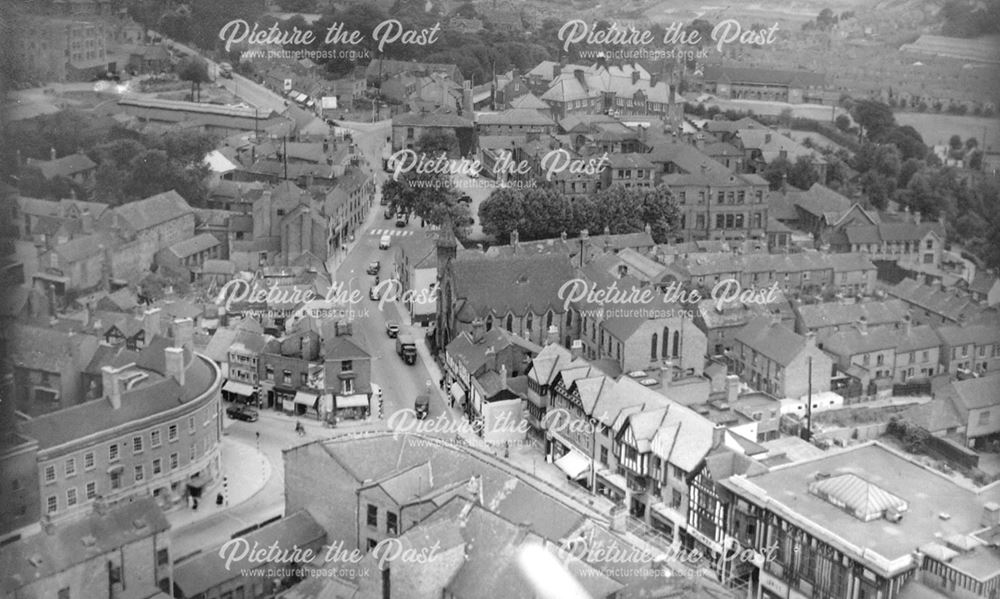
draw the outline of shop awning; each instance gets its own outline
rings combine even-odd
[[[464,400],[465,396],[465,391],[457,381],[452,383],[450,390],[451,395],[456,401],[460,401]]]
[[[599,470],[598,475],[603,479],[623,492],[627,491],[627,481],[623,475],[612,472]]]
[[[576,451],[572,450],[556,461],[555,465],[559,468],[570,478],[576,480],[584,477],[590,466],[590,460]]]
[[[336,405],[337,409],[363,407],[369,407],[369,400],[367,395],[363,394],[355,394],[357,395],[343,396],[338,396],[336,399]]]
[[[305,391],[297,391],[294,397],[294,403],[300,405],[305,405],[310,408],[315,406],[318,394]]]
[[[228,392],[247,397],[251,397],[255,392],[254,387],[248,384],[230,380],[229,380],[222,386],[222,391]]]

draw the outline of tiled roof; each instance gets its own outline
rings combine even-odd
[[[799,157],[808,157],[815,163],[826,163],[826,159],[819,153],[796,142],[790,138],[775,131],[755,129],[742,129],[737,132],[737,136],[744,147],[759,150],[764,160],[770,162],[780,156],[784,152],[788,160],[793,162]]]
[[[812,215],[821,216],[831,212],[842,214],[847,212],[852,206],[851,200],[819,183],[815,183],[806,191],[789,191],[788,195],[793,197],[794,204]]]
[[[521,109],[546,110],[550,107],[533,94],[529,92],[527,94],[520,96],[509,102],[510,108]]]
[[[193,214],[192,208],[176,191],[172,190],[137,201],[124,204],[114,209],[117,214],[135,231],[143,231],[189,214]]]
[[[20,539],[4,546],[0,555],[0,592],[5,596],[18,596],[17,589],[42,580],[52,579],[76,566],[93,560],[96,566],[101,556],[115,552],[144,539],[165,533],[171,526],[152,497],[141,497],[107,510],[104,514],[91,513],[75,521],[56,525],[51,533],[40,532]],[[151,562],[153,554],[145,557]],[[215,562],[224,563],[216,558]]]
[[[549,117],[544,115],[535,109],[529,108],[513,108],[499,113],[487,113],[479,114],[477,120],[477,124],[482,125],[518,125],[541,126],[555,126],[555,122]]]

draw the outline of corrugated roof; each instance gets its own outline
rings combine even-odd
[[[908,510],[908,503],[878,486],[854,474],[843,474],[841,475],[815,481],[809,485],[809,491],[821,497],[845,511],[866,522],[882,517],[886,510],[894,510],[901,512]]]

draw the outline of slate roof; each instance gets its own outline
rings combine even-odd
[[[393,117],[393,126],[397,127],[401,126],[426,127],[473,128],[473,122],[469,119],[452,113],[430,112],[426,113],[412,112],[408,112]]]
[[[939,334],[946,345],[953,347],[968,344],[974,344],[979,345],[1000,343],[1000,330],[997,326],[988,324],[984,326],[976,323],[968,323],[970,324],[948,326],[942,327],[938,330]]]
[[[951,428],[957,428],[963,425],[951,400],[944,398],[936,398],[931,401],[916,405],[899,414],[901,418],[932,433],[944,432]]]
[[[813,215],[821,217],[829,213],[835,213],[841,216],[852,208],[851,200],[817,182],[812,185],[809,190],[801,191],[790,189],[787,194],[793,198],[794,205]]]
[[[520,96],[509,102],[510,108],[519,109],[546,110],[550,107],[531,92]]]
[[[103,515],[92,513],[72,522],[55,525],[52,534],[41,532],[20,539],[4,546],[0,553],[0,590],[5,596],[17,596],[16,590],[39,579],[48,579],[79,565],[93,560],[95,566],[102,564],[98,558],[144,539],[163,533],[170,528],[170,524],[152,497],[141,497],[107,510]],[[150,555],[146,558],[151,561],[154,556]]]
[[[168,250],[177,257],[183,259],[222,244],[217,237],[209,233],[203,233],[179,242],[169,247]]]
[[[822,87],[826,84],[825,74],[803,70],[784,70],[764,68],[740,67],[727,67],[719,65],[705,67],[703,74],[704,82],[726,82],[736,84],[772,85],[783,86]]]
[[[795,308],[805,328],[811,330],[820,328],[852,324],[857,322],[861,317],[865,318],[868,326],[874,326],[901,323],[909,311],[908,305],[897,299],[891,299],[884,301],[868,301],[851,304],[843,304],[836,302],[831,302],[815,304],[800,304]]]
[[[73,364],[75,352],[84,362],[74,366],[82,369],[92,356],[83,354],[84,345],[89,341],[96,347],[97,341],[96,337],[76,333],[72,335],[47,328],[32,326],[17,325],[10,333],[7,348],[9,355],[16,366],[47,372],[60,372],[69,364]]]
[[[736,341],[741,343],[783,366],[790,364],[802,351],[806,345],[806,338],[796,333],[782,324],[776,324],[772,322],[769,316],[762,316],[751,321],[741,330],[735,336]]]
[[[226,568],[226,560],[219,557],[221,546],[212,550],[202,552],[175,565],[173,569],[173,578],[175,586],[179,588],[186,597],[193,597],[215,588],[230,580],[242,577],[240,569],[236,567]],[[269,547],[274,544],[281,548],[291,550],[293,546],[302,547],[311,546],[325,539],[326,533],[307,511],[302,510],[242,536],[252,547],[256,543],[261,547]]]
[[[517,126],[521,125],[532,126],[549,126],[553,127],[557,124],[549,117],[544,115],[535,109],[529,108],[513,108],[499,113],[483,113],[478,115],[477,124],[486,126],[499,125],[510,125]]]
[[[110,247],[110,242],[105,235],[98,233],[74,238],[56,246],[51,250],[60,256],[60,260],[70,262],[70,263],[85,260],[103,252],[106,247]]]
[[[859,329],[852,327],[831,334],[824,340],[824,349],[829,352],[844,357],[875,351],[887,349],[895,349],[898,354],[913,351],[934,348],[940,346],[940,338],[933,328],[927,325],[911,326],[909,332],[904,328],[883,328],[863,334]]]
[[[969,410],[988,408],[1000,405],[1000,375],[992,374],[987,376],[950,382],[950,389],[945,389],[944,394],[952,400],[963,415],[967,414]]]
[[[542,255],[531,256],[515,255],[507,257],[487,258],[474,257],[460,258],[451,263],[454,274],[454,293],[459,300],[476,314],[483,316],[488,314],[505,315],[509,312],[522,315],[528,308],[537,314],[543,314],[550,309],[557,313],[563,313],[562,301],[558,297],[559,288],[575,275],[566,255]]]
[[[740,255],[729,252],[694,254],[676,261],[670,267],[670,271],[691,277],[706,276],[727,273],[792,273],[830,269],[834,272],[873,271],[877,268],[865,254],[855,253],[832,254],[817,252],[807,252],[792,254],[762,254]]]
[[[759,150],[764,161],[770,162],[776,159],[784,152],[788,160],[793,162],[800,157],[806,157],[815,163],[827,163],[826,159],[818,152],[802,145],[788,137],[775,131],[755,129],[742,129],[735,133],[744,147]]]
[[[97,164],[92,161],[88,156],[82,153],[74,153],[52,160],[37,160],[29,158],[26,162],[27,166],[37,167],[41,172],[45,179],[51,179],[57,177],[70,177],[76,174],[88,171],[96,168]]]
[[[113,210],[135,231],[143,231],[189,214],[193,214],[192,208],[176,191],[172,190],[151,197],[121,205]]]
[[[542,351],[541,347],[509,332],[496,325],[488,331],[484,332],[482,341],[474,344],[472,336],[469,332],[463,332],[455,337],[448,345],[446,349],[448,355],[462,362],[471,374],[476,373],[486,362],[486,350],[491,347],[496,353],[512,346],[517,346],[529,354],[536,355]]]
[[[983,308],[976,303],[972,299],[958,294],[953,290],[943,290],[939,287],[924,285],[913,279],[908,278],[885,290],[888,294],[928,311],[938,314],[956,322],[976,316],[982,312]]]

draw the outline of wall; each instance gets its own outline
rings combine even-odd
[[[484,438],[487,443],[495,444],[512,443],[522,441],[526,438],[527,425],[524,421],[524,416],[521,398],[489,402],[483,406],[484,428]]]
[[[293,513],[304,508],[324,528],[331,543],[342,539],[345,550],[358,549],[359,543],[357,525],[359,516],[357,510],[357,498],[355,491],[359,484],[318,442],[287,449],[283,451],[285,487],[285,513]],[[320,471],[323,476],[316,476]]]

